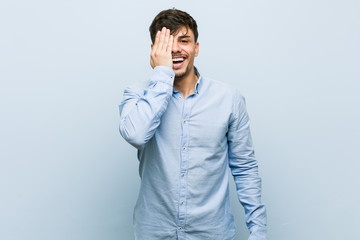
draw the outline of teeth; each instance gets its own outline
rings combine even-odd
[[[176,58],[172,59],[174,61],[172,62],[179,61],[184,61],[184,58]]]

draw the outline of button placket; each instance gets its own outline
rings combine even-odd
[[[182,131],[181,138],[180,171],[180,186],[178,204],[179,213],[178,226],[185,226],[186,213],[186,209],[187,183],[187,179],[184,174],[187,173],[189,152],[188,146],[189,142],[189,136],[188,125],[187,123],[190,110],[190,103],[189,98],[181,100],[183,101],[183,105],[181,119],[181,125]],[[182,95],[177,98],[182,99]]]

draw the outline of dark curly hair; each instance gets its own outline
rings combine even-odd
[[[174,35],[178,32],[180,28],[184,26],[188,29],[190,29],[194,32],[195,42],[197,42],[198,36],[197,24],[195,20],[187,13],[183,11],[174,8],[172,9],[164,10],[159,13],[154,19],[152,23],[149,28],[149,29],[152,42],[153,44],[155,40],[156,33],[164,27],[171,30],[170,31],[172,35]]]

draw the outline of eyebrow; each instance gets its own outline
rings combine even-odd
[[[181,35],[183,36],[179,36],[178,38],[192,38],[188,35]]]

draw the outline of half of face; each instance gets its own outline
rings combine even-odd
[[[184,76],[191,72],[193,68],[194,58],[198,55],[198,51],[199,43],[195,42],[194,35],[191,29],[189,29],[183,26],[174,34],[174,41],[172,47],[172,51],[173,69],[177,77]]]

